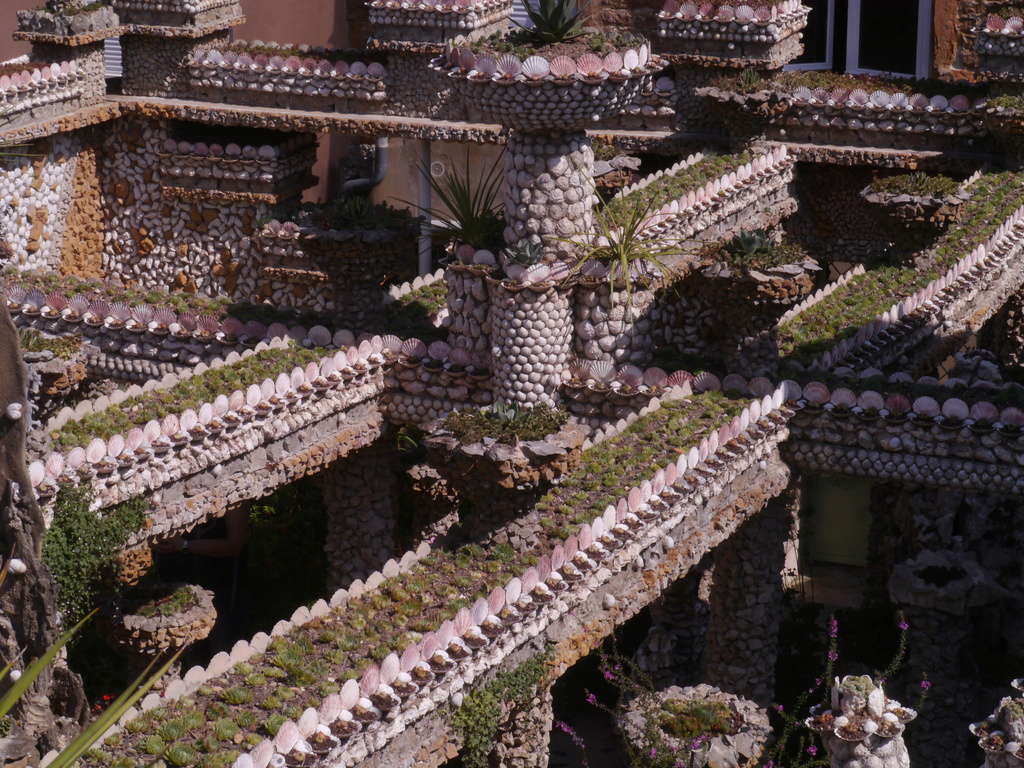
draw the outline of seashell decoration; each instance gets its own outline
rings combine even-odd
[[[583,75],[589,77],[597,77],[604,71],[604,62],[602,58],[592,53],[586,53],[577,58],[576,62],[578,72]]]
[[[550,72],[550,66],[547,60],[540,56],[530,56],[522,63],[522,72],[529,80],[539,80],[548,76]]]
[[[551,75],[559,79],[569,78],[573,76],[577,73],[577,66],[575,61],[567,56],[561,55],[553,58],[549,67]]]
[[[505,53],[499,56],[497,60],[497,73],[503,78],[509,79],[515,77],[521,73],[522,69],[522,65],[520,61],[515,55]]]

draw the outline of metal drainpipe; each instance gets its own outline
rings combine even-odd
[[[381,183],[387,174],[389,166],[389,139],[386,135],[375,140],[376,152],[373,175],[369,178],[358,178],[347,181],[342,185],[340,196],[345,197],[358,193],[368,192]]]
[[[421,170],[419,174],[418,203],[421,211],[425,212],[430,210],[431,206],[432,191],[429,177],[431,162],[431,144],[430,140],[422,139],[419,146],[420,161],[419,165]],[[432,244],[430,215],[425,213],[418,241],[418,271],[421,276],[431,272],[432,262]]]

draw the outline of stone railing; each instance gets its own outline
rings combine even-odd
[[[243,16],[239,0],[113,0],[113,6],[123,24],[164,27],[192,26],[203,27],[222,23]]]
[[[682,239],[696,238],[715,227],[727,225],[729,219],[753,206],[772,209],[789,208],[778,215],[792,213],[795,208],[789,189],[794,177],[794,162],[783,145],[757,156],[750,162],[720,178],[709,181],[703,185],[662,206],[651,214],[645,233],[647,237],[672,237]]]
[[[711,59],[742,59],[746,66],[778,68],[799,56],[803,50],[800,33],[806,26],[810,9],[796,0],[761,5],[697,3],[691,0],[668,0],[658,14],[657,32],[667,52]]]
[[[454,3],[428,0],[412,3],[395,0],[369,0],[366,4],[369,10],[369,19],[374,40],[378,42],[391,41],[418,43],[443,43],[457,37],[472,41],[485,37],[504,29],[511,14],[512,6],[511,0],[472,0]]]
[[[278,45],[279,54],[269,45],[257,48],[243,42],[235,42],[224,50],[212,49],[198,52],[187,61],[188,83],[194,98],[258,106],[345,112],[380,112],[386,100],[386,68],[380,62],[348,61],[338,58],[338,52],[316,51],[301,58],[291,53],[292,48]]]
[[[8,129],[24,123],[56,117],[84,106],[90,102],[89,93],[94,90],[90,82],[92,75],[79,66],[76,60],[54,63],[34,63],[0,65],[0,129]]]
[[[1024,494],[1024,410],[1016,406],[998,405],[1010,390],[971,392],[971,403],[951,392],[946,396],[933,380],[915,383],[903,373],[890,378],[891,390],[859,388],[856,383],[829,385],[818,380],[803,384],[786,381],[786,398],[797,411],[790,424],[791,438],[784,451],[797,465],[814,471],[841,472],[880,479],[889,479],[932,486],[960,488],[1019,496]]]
[[[766,81],[764,89],[750,93],[739,93],[715,86],[699,88],[696,94],[707,97],[733,111],[738,111],[736,126],[749,131],[751,120],[771,138],[784,141],[895,148],[917,150],[945,150],[971,148],[988,133],[983,114],[985,99],[973,100],[964,94],[948,98],[941,95],[907,94],[898,90],[891,92],[879,89],[869,94],[865,89],[837,87],[830,90],[799,87],[790,90],[773,88],[771,81]]]
[[[165,191],[178,192],[182,190],[213,190],[240,193],[295,195],[311,180],[311,170],[316,158],[316,139],[310,134],[298,134],[275,145],[228,144],[166,140],[163,152],[158,155],[161,183]]]
[[[371,663],[342,685],[340,692],[328,695],[318,708],[307,708],[299,718],[281,724],[272,740],[265,740],[235,760],[235,768],[262,768],[289,759],[302,759],[311,765],[352,766],[385,747],[396,736],[547,629],[555,621],[579,605],[689,517],[697,528],[709,522],[701,510],[740,474],[769,456],[787,432],[782,388],[751,403],[740,414],[628,492],[575,534],[541,555],[537,563],[488,594],[403,649],[396,649],[378,664]],[[200,686],[198,672],[191,681],[175,686],[175,695],[186,695]],[[231,666],[230,654],[219,660],[221,674]],[[318,603],[317,614],[326,617],[329,607]],[[308,739],[318,743],[315,753]],[[248,653],[242,645],[238,656]]]
[[[942,275],[912,295],[894,304],[891,308],[825,353],[808,367],[812,369],[829,369],[841,363],[863,367],[877,357],[892,358],[932,334],[944,320],[966,305],[989,284],[1005,278],[1005,268],[1017,253],[1024,231],[1021,225],[1024,214],[1023,206],[1000,226],[988,241],[960,259]]]
[[[681,171],[696,164],[706,157],[703,153],[698,152],[689,156],[666,169],[658,171],[642,178],[634,184],[623,186],[611,199],[616,200],[627,196],[632,193],[643,189],[665,176],[673,176],[677,174]]]
[[[486,356],[458,347],[453,347],[442,341],[436,341],[428,345],[417,339],[407,339],[403,344],[394,366],[389,370],[387,380],[389,392],[387,406],[388,414],[394,421],[422,425],[454,410],[486,406],[493,402],[492,376]]]
[[[270,379],[216,397],[213,401],[169,415],[105,439],[95,438],[85,447],[76,447],[66,452],[54,452],[30,465],[32,487],[44,502],[54,496],[59,482],[91,484],[101,508],[153,491],[184,477],[208,469],[376,395],[383,391],[383,369],[386,359],[394,354],[401,341],[389,338],[389,348],[379,336],[359,344]],[[216,361],[212,368],[227,366],[227,361]]]
[[[865,273],[865,268],[863,264],[859,264],[852,269],[846,272],[836,280],[819,289],[798,304],[786,311],[775,323],[776,329],[822,301],[854,278]]]

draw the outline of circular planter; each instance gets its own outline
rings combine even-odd
[[[550,131],[558,134],[585,129],[595,121],[618,114],[641,93],[647,78],[665,67],[664,59],[651,54],[647,44],[606,55],[585,54],[575,58],[556,56],[549,60],[541,55],[534,55],[523,61],[510,54],[475,54],[467,48],[454,49],[450,54],[431,60],[432,67],[447,73],[470,106],[486,119],[500,123],[506,127],[526,132]]]
[[[217,614],[213,601],[213,593],[196,585],[185,585],[192,592],[193,601],[185,610],[166,616],[159,615],[145,616],[134,612],[148,601],[172,594],[183,585],[177,584],[167,584],[139,591],[116,606],[114,615],[108,618],[111,639],[119,646],[141,656],[153,656],[168,650],[175,650],[192,644],[207,637],[213,628]]]
[[[766,743],[772,732],[766,711],[753,702],[706,684],[683,688],[673,686],[654,693],[655,703],[646,697],[634,699],[627,707],[619,724],[625,738],[642,754],[646,755],[653,749],[666,748],[679,755],[682,763],[693,768],[701,768],[705,766],[752,765],[762,755]],[[663,707],[670,702],[702,704],[719,703],[731,710],[733,718],[732,733],[711,734],[696,751],[691,748],[692,738],[679,738],[662,728],[660,733],[662,744],[652,744],[649,735],[651,708],[656,707],[667,716],[671,714]]]
[[[933,233],[944,228],[960,219],[964,205],[972,197],[967,188],[961,187],[955,194],[941,197],[914,195],[882,191],[876,191],[869,185],[860,192],[861,198],[878,210],[887,218],[896,222],[907,229]]]

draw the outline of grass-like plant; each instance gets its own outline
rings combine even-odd
[[[433,194],[442,205],[425,209],[417,203],[403,201],[430,217],[433,232],[442,236],[449,242],[455,244],[466,244],[479,248],[498,249],[502,242],[505,222],[501,197],[503,177],[503,159],[500,155],[483,173],[475,174],[471,171],[469,153],[467,149],[463,171],[450,169],[439,178],[435,178],[428,166],[420,166],[419,171],[429,182]]]
[[[959,190],[961,183],[955,179],[941,174],[928,174],[921,171],[908,174],[898,174],[875,179],[870,185],[873,192],[913,196],[942,198],[951,196]]]
[[[451,412],[445,419],[444,426],[460,440],[466,443],[473,443],[490,437],[501,443],[511,444],[519,440],[537,440],[557,431],[568,421],[568,412],[545,405],[529,407],[519,407],[499,401],[486,408]]]

